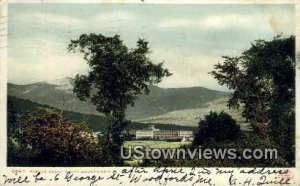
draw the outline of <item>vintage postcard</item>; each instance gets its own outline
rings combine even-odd
[[[2,0],[0,12],[1,20],[0,102],[1,134],[0,185],[183,185],[200,186],[237,185],[241,186],[270,185],[299,185],[299,112],[299,64],[299,5],[297,0],[259,1],[216,1],[176,0],[172,1],[136,0],[110,1],[52,0]]]

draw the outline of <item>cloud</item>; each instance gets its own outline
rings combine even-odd
[[[223,90],[227,88],[219,86],[217,82],[208,72],[212,71],[216,63],[222,59],[217,56],[207,55],[202,53],[190,52],[186,51],[186,52],[173,49],[161,48],[160,50],[152,53],[151,58],[155,61],[159,62],[164,61],[164,67],[170,70],[173,74],[173,75],[164,79],[158,86],[169,88],[167,87],[185,87],[202,86],[214,89]]]
[[[132,12],[122,11],[116,11],[112,12],[108,12],[95,15],[90,21],[94,23],[94,24],[98,22],[105,23],[112,23],[123,21],[131,21],[135,19],[135,14],[131,13]]]
[[[56,42],[45,40],[37,40],[35,46],[32,45],[31,48],[25,50],[17,55],[8,57],[8,78],[9,82],[20,84],[24,84],[33,83],[38,81],[51,80],[59,78],[68,77],[74,77],[77,73],[84,74],[90,69],[80,54],[71,54],[64,50],[62,45],[56,43]],[[24,59],[25,55],[29,55],[30,57]]]
[[[221,15],[210,15],[205,17],[201,17],[190,19],[166,19],[158,23],[158,27],[163,28],[196,28],[204,30],[216,30],[232,28],[254,28],[255,25],[262,24],[266,17],[260,17],[261,16],[262,15],[257,15],[249,14],[251,15],[230,14],[225,14]],[[259,17],[261,18],[259,19],[256,18]]]
[[[230,14],[226,15],[217,15],[219,16],[213,15],[206,18],[201,22],[200,22],[199,26],[203,27],[207,29],[223,29],[233,27],[237,27],[244,28],[251,27],[257,23],[258,22],[260,22],[258,20],[253,17],[255,16],[249,15],[251,16],[246,15],[242,16],[237,14]]]
[[[127,11],[115,11],[111,12],[106,12],[98,14],[92,17],[84,23],[84,26],[80,26],[79,30],[80,29],[84,29],[82,30],[94,32],[96,30],[100,30],[103,32],[111,32],[117,30],[119,31],[123,29],[128,27],[128,25],[136,19],[136,18],[135,14]]]
[[[199,8],[199,15],[189,11],[184,14],[169,13],[162,9],[140,12],[144,9],[121,8],[101,9],[89,12],[83,11],[76,12],[69,9],[58,9],[46,11],[24,11],[20,9],[14,12],[11,8],[9,19],[9,80],[16,83],[25,83],[55,79],[67,76],[73,76],[78,73],[87,73],[88,67],[79,54],[72,55],[65,50],[69,40],[77,38],[79,34],[93,32],[107,35],[120,33],[125,42],[133,46],[136,40],[140,36],[149,40],[153,53],[152,57],[158,61],[165,61],[165,65],[174,75],[164,79],[160,86],[167,87],[207,86],[211,88],[222,89],[218,84],[208,73],[219,60],[221,55],[236,55],[248,47],[254,39],[273,37],[275,33],[292,32],[295,19],[293,11],[279,7],[272,10],[271,8],[265,9],[263,5],[261,9],[249,10],[242,12],[237,9],[218,11],[211,10],[202,12]],[[158,12],[157,16],[152,12]],[[236,54],[232,50],[236,50]]]
[[[49,13],[45,12],[46,13],[29,13],[19,14],[15,14],[12,16],[10,17],[13,19],[12,22],[16,21],[21,22],[24,24],[43,24],[41,25],[47,24],[59,26],[78,25],[82,24],[83,23],[82,20],[72,17],[66,15],[60,14]]]
[[[287,35],[294,34],[295,32],[295,17],[294,10],[288,9],[283,9],[276,7],[271,9],[264,9],[264,11],[254,13],[242,14],[230,13],[214,15],[213,14],[201,17],[185,18],[181,18],[177,19],[173,18],[167,18],[159,22],[157,25],[158,28],[163,28],[167,29],[170,28],[185,29],[198,29],[208,31],[232,29],[248,30],[252,30],[257,32],[259,30],[271,32],[275,34],[279,34],[283,33]]]
[[[158,27],[163,28],[181,28],[179,27],[184,28],[193,27],[195,22],[196,23],[199,21],[197,20],[181,19],[176,19],[170,18],[172,19],[166,19],[158,23]]]
[[[76,57],[71,57],[57,56],[48,59],[44,61],[34,62],[35,63],[21,62],[16,59],[9,59],[8,66],[8,81],[14,83],[21,84],[25,84],[54,79],[68,77],[75,77],[76,74],[84,74],[88,71],[88,67],[86,64]]]
[[[83,60],[83,56],[79,54],[72,54],[67,51],[67,45],[70,39],[71,38],[65,36],[71,30],[72,34],[67,36],[75,35],[78,32],[82,32],[82,29],[105,28],[109,28],[109,26],[117,25],[118,22],[134,20],[135,19],[135,15],[126,11],[113,11],[115,12],[103,13],[99,13],[89,19],[73,17],[61,14],[49,13],[40,13],[32,12],[21,14],[14,14],[9,22],[15,24],[10,30],[9,41],[8,78],[10,82],[22,84],[27,83],[31,83],[39,81],[50,80],[70,76],[72,77],[79,73],[81,74],[87,72],[89,68],[85,61]],[[29,32],[26,38],[22,34],[18,34],[20,26],[26,31]]]
[[[84,17],[72,17],[67,15],[54,13],[33,13],[15,14],[12,18],[11,22],[18,22],[26,25],[30,24],[33,25],[37,25],[40,27],[58,28],[61,27],[65,28],[66,27],[76,29],[80,29],[92,26],[97,27],[105,27],[115,25],[128,21],[131,21],[135,19],[135,14],[125,11],[116,11],[112,12],[99,13],[91,17],[86,18]]]
[[[276,34],[280,34],[283,33],[287,35],[294,34],[295,32],[295,16],[292,10],[288,12],[278,9],[272,9],[271,11],[267,12],[269,20],[269,25]]]

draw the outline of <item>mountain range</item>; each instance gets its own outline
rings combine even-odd
[[[52,109],[72,121],[76,123],[84,123],[90,128],[94,131],[106,132],[107,128],[109,124],[107,120],[104,116],[88,114],[83,114],[70,111],[63,111],[56,108],[51,107],[48,105],[42,105],[32,101],[19,98],[12,96],[8,96],[8,106],[9,104],[8,114],[11,118],[15,114],[21,115],[34,110],[41,108]],[[155,126],[157,129],[164,130],[191,130],[195,132],[197,131],[197,126],[186,126],[171,124],[164,124],[156,123]],[[150,123],[130,122],[125,126],[124,130],[138,130],[145,129],[149,128],[152,124]],[[10,125],[15,125],[16,123],[7,122]]]
[[[205,108],[214,108],[211,104],[219,100],[227,100],[229,93],[215,90],[208,89],[203,87],[179,88],[162,88],[155,86],[150,86],[150,93],[147,95],[143,94],[138,97],[133,107],[128,108],[126,114],[128,119],[150,123],[156,120],[162,123],[169,123],[187,125],[196,125],[195,120],[189,121],[187,117],[194,117],[194,115],[189,115],[185,112],[193,111],[197,111],[198,108],[206,111]],[[73,93],[74,82],[74,78],[63,78],[50,81],[46,81],[23,85],[19,85],[8,83],[8,95],[17,97],[18,98],[26,99],[41,104],[45,104],[60,109],[84,114],[103,115],[96,110],[94,105],[92,105],[89,101],[83,102],[78,99]],[[180,119],[187,122],[184,123],[172,122],[172,120],[156,119],[166,116],[168,119],[170,113],[178,117],[184,117]],[[225,101],[219,109],[226,108]]]

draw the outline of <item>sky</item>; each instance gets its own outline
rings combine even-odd
[[[166,88],[201,86],[219,90],[226,90],[226,87],[221,87],[213,77],[208,74],[218,62],[222,62],[222,56],[237,56],[250,47],[252,42],[258,39],[270,40],[278,34],[289,35],[295,33],[295,10],[293,5],[285,5],[281,4],[273,5],[230,4],[224,5],[207,5],[201,4],[197,5],[137,4],[49,4],[42,3],[38,4],[9,4],[8,11],[8,81],[17,84],[28,84],[43,81],[47,81],[67,77],[73,77],[77,74],[87,74],[89,69],[81,54],[68,52],[67,47],[71,39],[77,39],[81,34],[100,33],[106,36],[120,35],[121,39],[130,47],[134,47],[139,37],[148,41],[151,52],[150,57],[155,64],[164,61],[164,65],[173,75],[164,79],[158,86]]]

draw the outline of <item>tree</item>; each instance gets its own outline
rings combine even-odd
[[[295,73],[295,40],[294,36],[287,38],[282,38],[278,36],[271,41],[259,40],[252,44],[251,48],[242,53],[242,55],[237,57],[232,57],[224,56],[224,63],[215,65],[215,70],[210,73],[218,80],[220,85],[226,85],[229,89],[234,90],[228,102],[228,106],[231,108],[243,107],[243,115],[251,124],[254,131],[263,134],[267,134],[267,126],[270,121],[270,113],[273,108],[275,102],[281,102],[281,107],[283,102],[292,100],[294,96],[294,87],[295,83],[294,79]]]
[[[12,100],[11,99],[7,99],[7,131],[8,137],[11,137],[14,132],[15,131],[17,126],[16,127],[17,121],[17,112],[14,104]]]
[[[215,112],[211,112],[207,115],[206,115],[204,119],[200,120],[199,124],[198,125],[198,132],[195,136],[193,143],[194,146],[198,146],[210,140],[212,140],[216,142],[221,142],[225,140],[235,140],[239,136],[241,131],[239,126],[233,118],[228,114],[223,111],[219,113]]]
[[[103,154],[102,150],[99,146],[97,140],[93,135],[91,130],[86,125],[82,124],[74,123],[63,117],[56,112],[50,109],[46,109],[42,108],[32,112],[27,113],[22,116],[20,125],[18,129],[18,132],[15,137],[19,149],[30,152],[31,165],[56,166],[86,166],[105,165],[105,158],[101,156]]]
[[[148,42],[142,39],[138,39],[136,48],[128,48],[123,42],[118,35],[111,37],[107,37],[100,34],[83,34],[76,40],[71,40],[68,49],[74,52],[78,51],[84,54],[84,58],[90,67],[89,75],[76,75],[75,82],[74,92],[80,100],[85,100],[90,99],[92,103],[96,106],[97,111],[104,113],[107,117],[111,119],[111,133],[112,141],[115,146],[112,150],[114,154],[118,154],[122,142],[120,135],[125,123],[125,111],[129,105],[134,107],[134,102],[139,94],[145,93],[149,93],[148,85],[149,85],[161,82],[163,77],[172,75],[168,70],[163,68],[163,63],[155,64],[148,58],[149,51]],[[116,159],[115,164],[118,165],[122,163],[120,159]]]
[[[295,120],[294,116],[295,98],[295,36],[286,37],[276,36],[272,41],[258,40],[252,45],[251,48],[243,52],[241,56],[233,57],[224,56],[224,63],[215,65],[215,70],[210,73],[218,80],[220,85],[225,85],[233,91],[228,103],[228,107],[237,108],[242,105],[243,115],[250,123],[255,133],[272,137],[275,142],[281,147],[281,151],[285,153],[285,158],[291,163],[294,156],[292,153],[295,145]]]

